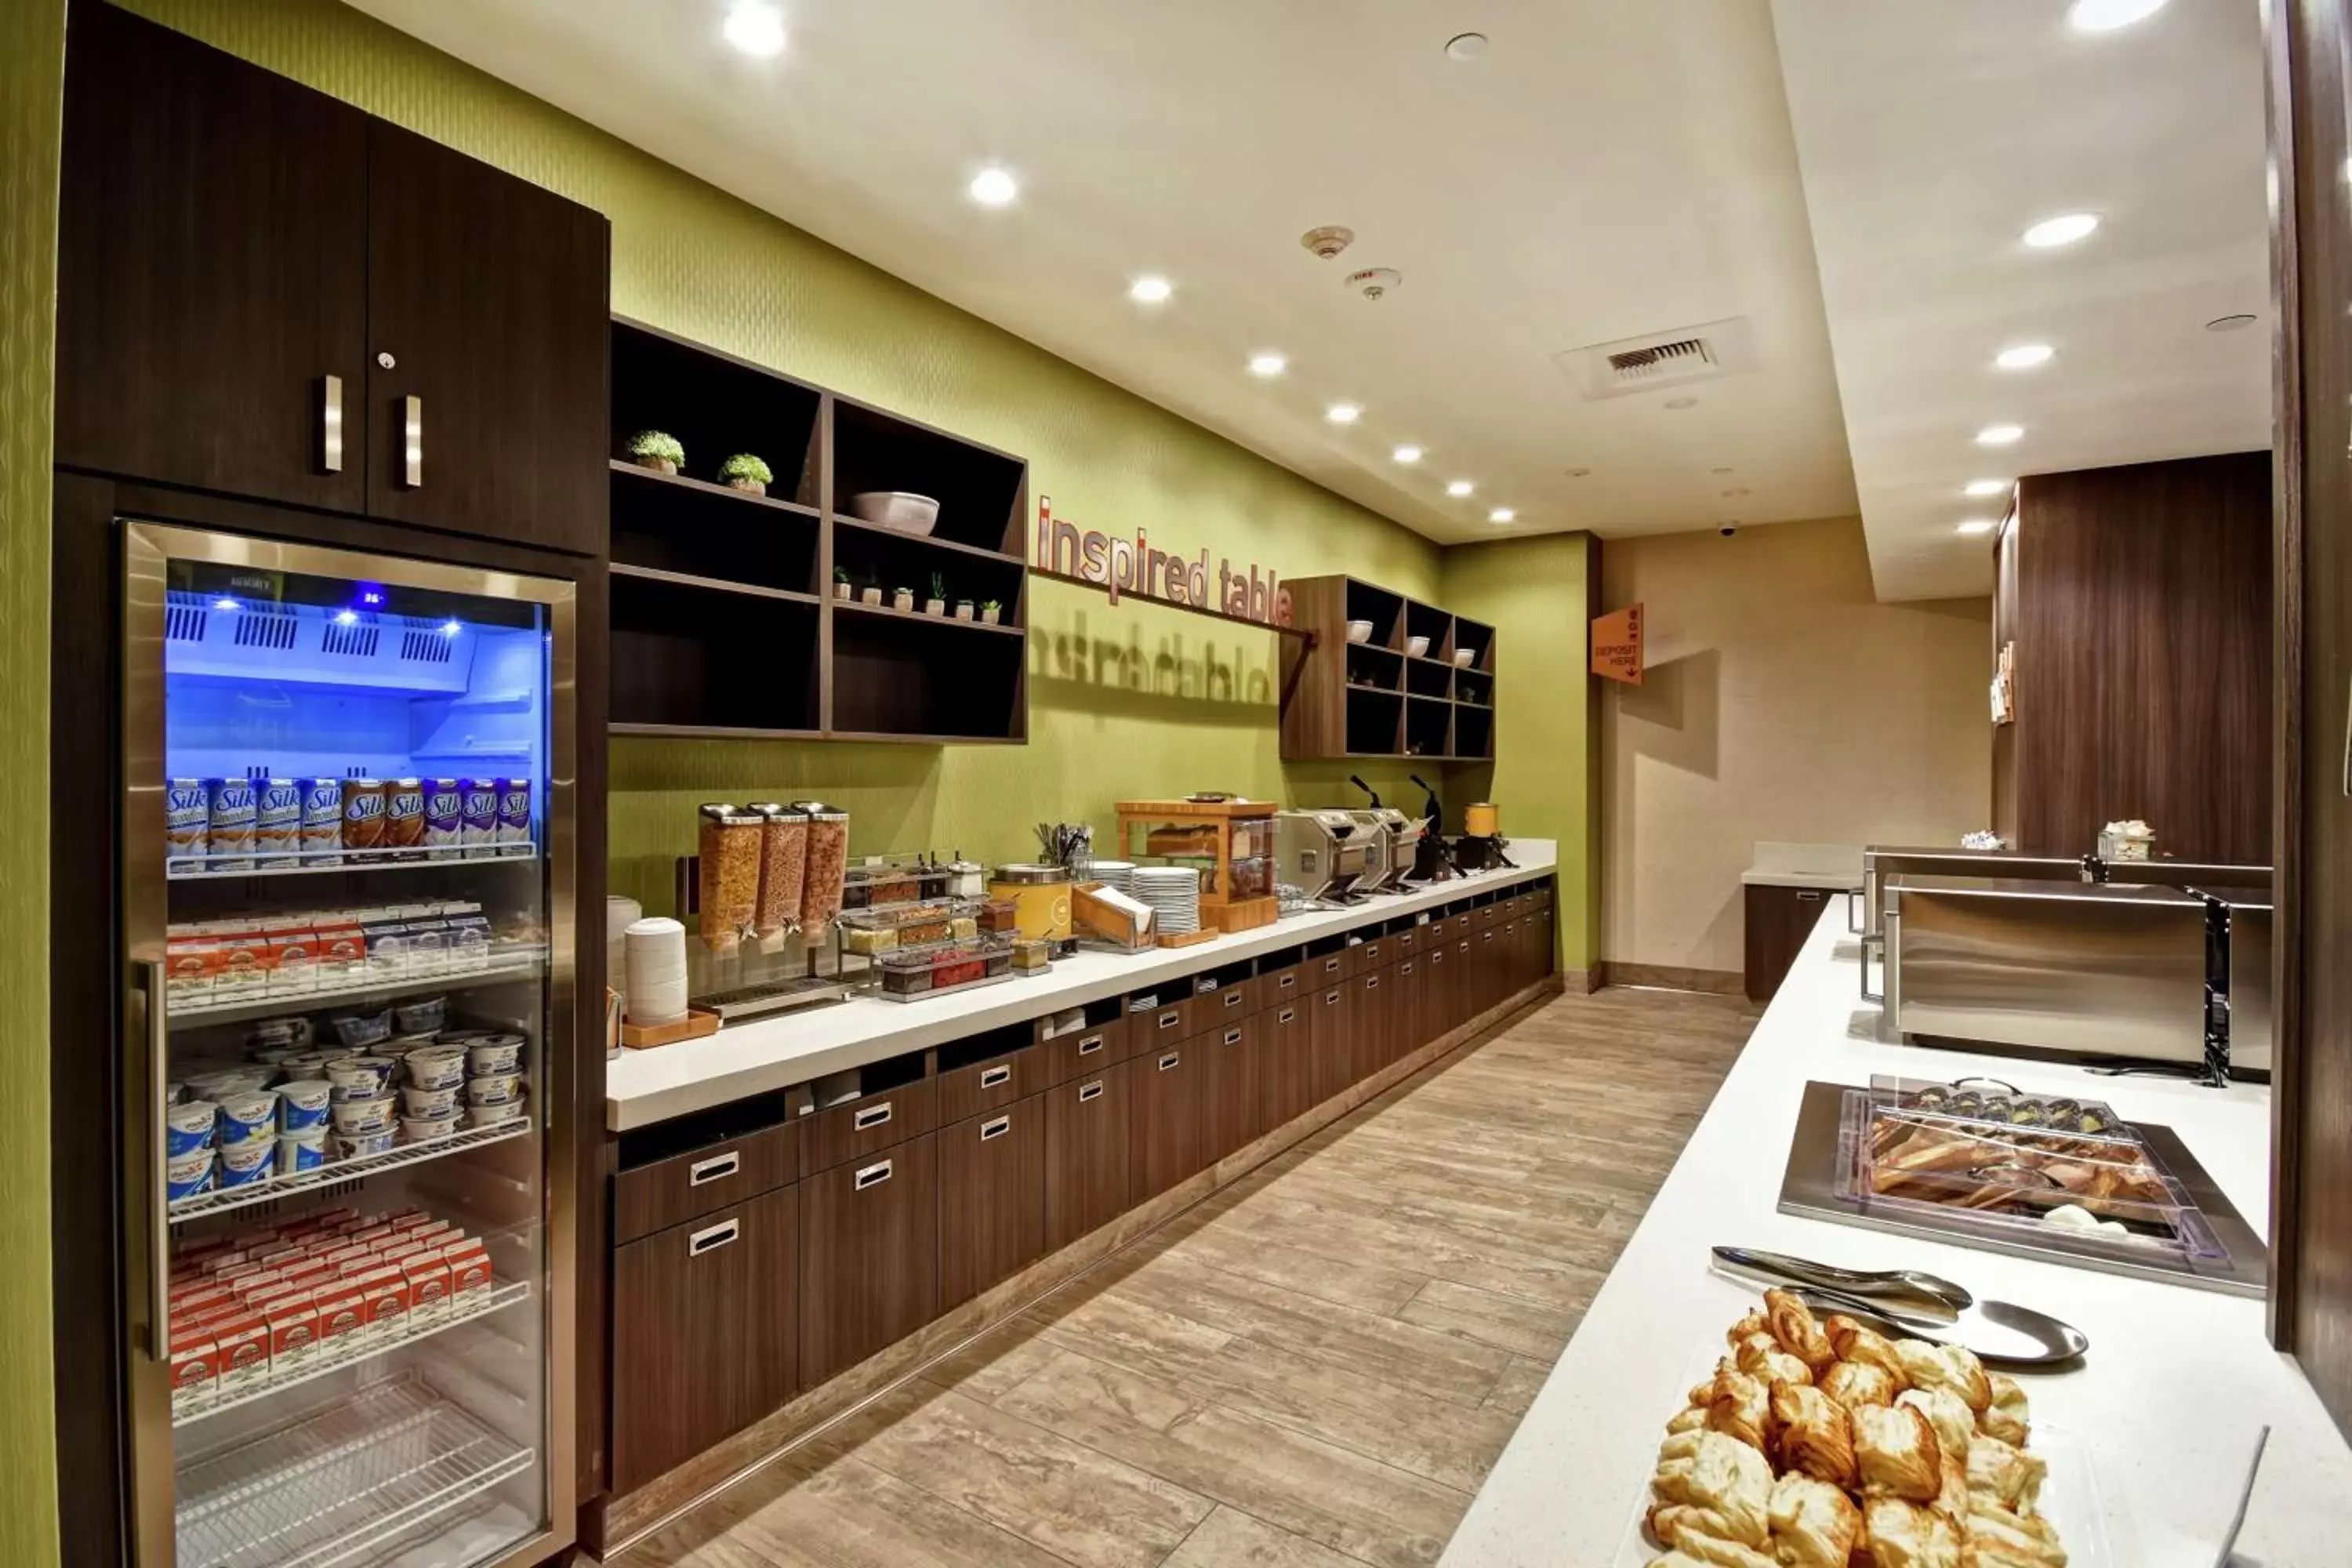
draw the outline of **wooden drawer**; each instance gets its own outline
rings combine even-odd
[[[1322,990],[1340,984],[1350,976],[1350,949],[1343,949],[1338,952],[1309,959],[1303,967],[1301,990]]]
[[[1352,1081],[1361,1081],[1388,1064],[1404,1000],[1396,982],[1393,965],[1360,974],[1351,984],[1355,993],[1355,1005],[1349,1038],[1349,1071]]]
[[[1419,951],[1427,927],[1408,927],[1391,933],[1388,940],[1396,957],[1400,959],[1410,958]]]
[[[940,1310],[943,1312],[981,1293],[1042,1256],[1045,1245],[1045,1100],[1040,1094],[946,1126],[937,1136],[940,1179]]]
[[[1349,982],[1319,989],[1307,1002],[1311,1065],[1312,1101],[1318,1104],[1342,1093],[1351,1082],[1351,1026],[1356,1014],[1354,985]]]
[[[612,1275],[611,1481],[617,1491],[637,1487],[779,1408],[798,1390],[798,1186],[788,1185],[614,1248]]]
[[[1357,978],[1375,972],[1394,961],[1396,949],[1387,937],[1377,937],[1352,946],[1346,950],[1347,963],[1345,973],[1346,978]]]
[[[1094,1074],[1128,1058],[1135,1033],[1132,1019],[1122,1016],[1043,1042],[1035,1047],[1038,1066],[1034,1076],[1045,1086],[1062,1085],[1084,1075]]]
[[[620,1172],[613,1178],[614,1242],[622,1244],[748,1199],[798,1178],[798,1125],[785,1122]]]
[[[859,1160],[934,1129],[938,1123],[936,1081],[927,1077],[814,1112],[803,1121],[802,1167],[804,1177],[854,1160]]]
[[[1196,1033],[1240,1021],[1259,1009],[1260,982],[1254,977],[1228,981],[1209,991],[1198,991],[1189,1002],[1191,1031]]]
[[[1129,1079],[1136,1066],[1119,1062],[1057,1086],[1043,1096],[1045,1116],[1045,1246],[1057,1249],[1116,1218],[1130,1205],[1131,1110]]]
[[[1491,927],[1501,918],[1498,905],[1489,904],[1474,910],[1471,923],[1474,931],[1483,931]]]
[[[1199,1171],[1202,1165],[1202,1087],[1206,1072],[1204,1058],[1194,1041],[1179,1040],[1144,1047],[1129,1065],[1130,1131],[1130,1203],[1139,1203],[1162,1192]]]
[[[1265,1131],[1259,1058],[1264,1020],[1255,1016],[1212,1027],[1194,1037],[1188,1048],[1199,1055],[1202,1072],[1201,1110],[1203,1164],[1223,1159]]]
[[[1307,977],[1308,967],[1304,962],[1286,966],[1259,976],[1256,1008],[1262,1012],[1297,1004],[1312,992],[1312,986]]]
[[[801,1314],[801,1373],[805,1384],[813,1386],[922,1327],[938,1314],[939,1217],[936,1134],[910,1139],[872,1158],[837,1165],[803,1183],[801,1278],[805,1287]]]
[[[1011,1103],[1046,1086],[1044,1047],[1026,1047],[940,1072],[937,1079],[937,1121],[942,1127]]]
[[[1261,1093],[1267,1131],[1305,1112],[1314,1102],[1313,1086],[1311,1012],[1312,995],[1303,1002],[1281,1002],[1260,1014],[1256,1022],[1260,1034],[1257,1048],[1261,1076]]]
[[[1133,1057],[1144,1057],[1181,1043],[1192,1032],[1192,1002],[1188,998],[1166,1000],[1173,986],[1162,989],[1162,1003],[1148,1011],[1129,1014],[1126,1022],[1129,1033],[1129,1054]]]

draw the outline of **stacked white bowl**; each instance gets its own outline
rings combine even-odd
[[[684,926],[676,920],[656,917],[635,921],[625,931],[626,983],[626,1017],[631,1024],[652,1026],[677,1022],[688,1013],[688,973]]]
[[[1132,878],[1137,867],[1131,862],[1098,859],[1093,862],[1093,873],[1096,879],[1122,893],[1133,893]]]
[[[1200,927],[1199,906],[1200,872],[1194,868],[1167,867],[1138,867],[1131,872],[1131,894],[1154,909],[1156,928],[1161,934],[1181,935],[1197,931]]]
[[[627,930],[642,919],[642,908],[635,900],[619,896],[608,896],[606,928],[606,984],[625,998],[627,988]]]

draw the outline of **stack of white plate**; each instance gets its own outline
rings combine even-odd
[[[688,978],[684,928],[680,922],[664,917],[637,920],[625,930],[626,1017],[632,1024],[653,1026],[676,1022],[688,1013]]]
[[[1199,903],[1200,871],[1192,868],[1165,867],[1139,867],[1130,871],[1130,894],[1153,908],[1157,930],[1162,934],[1181,935],[1200,930]]]
[[[1115,860],[1095,860],[1092,868],[1095,879],[1117,891],[1133,894],[1132,877],[1137,868],[1133,863]]]

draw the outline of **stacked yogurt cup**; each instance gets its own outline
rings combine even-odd
[[[522,1115],[525,1090],[521,1070],[526,1039],[521,1033],[490,1028],[467,1028],[441,1032],[432,1043],[410,1050],[405,1059],[406,1076],[402,1088],[404,1139],[411,1142],[425,1142],[445,1136],[460,1126],[471,1130],[494,1126]]]

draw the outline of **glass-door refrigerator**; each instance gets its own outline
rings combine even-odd
[[[559,580],[132,521],[122,529],[121,866],[125,997],[122,1275],[131,1295],[131,1502],[140,1568],[523,1564],[568,1544],[572,1516],[572,1219],[568,1104],[573,1032],[573,586]]]

